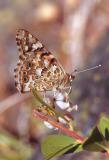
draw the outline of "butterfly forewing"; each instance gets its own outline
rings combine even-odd
[[[21,29],[17,31],[16,39],[19,55],[19,61],[16,68],[15,69],[15,81],[16,87],[20,92],[24,92],[24,93],[32,90],[32,88],[34,88],[38,91],[43,91],[52,90],[54,86],[54,88],[58,87],[62,82],[66,74],[63,69],[62,67],[57,60],[44,46],[41,42],[27,31],[22,29]]]

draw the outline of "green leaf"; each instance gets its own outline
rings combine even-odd
[[[109,141],[109,119],[105,117],[101,117],[100,121],[98,125],[98,130],[99,128],[100,133],[102,133],[102,134],[106,140],[107,141]]]
[[[26,160],[30,157],[31,157],[33,153],[33,149],[32,146],[31,146],[28,144],[26,144],[20,141],[20,139],[17,139],[13,136],[6,132],[1,130],[0,135],[0,160]]]
[[[94,151],[99,152],[97,151],[105,152],[109,152],[109,119],[108,119],[105,117],[101,117],[101,118],[98,124],[97,125],[92,131],[90,135],[85,141],[83,144],[83,148],[86,150],[90,151]]]
[[[102,135],[99,131],[97,127],[95,127],[92,131],[89,137],[87,138],[83,144],[83,149],[90,151],[97,151],[95,152],[99,151],[97,152],[102,151],[104,150],[104,148],[96,144],[100,143],[99,144],[103,143],[104,139]]]
[[[45,159],[48,160],[56,156],[58,156],[62,155],[66,153],[66,154],[68,153],[79,152],[83,149],[80,146],[82,145],[76,141],[72,138],[67,136],[61,135],[50,135],[52,136],[48,136],[44,141],[41,146],[42,152],[44,156]]]

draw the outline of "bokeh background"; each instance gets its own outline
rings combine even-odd
[[[13,71],[18,59],[18,54],[15,39],[17,29],[22,28],[28,30],[40,40],[59,60],[66,71],[70,73],[76,69],[81,70],[101,64],[101,68],[88,72],[82,73],[77,76],[73,82],[71,97],[72,102],[79,106],[78,112],[74,112],[75,122],[75,130],[86,136],[102,114],[109,115],[109,0],[53,0],[55,1],[47,0],[7,0],[0,0],[0,160],[39,160],[43,159],[40,149],[40,144],[44,137],[54,132],[44,127],[43,123],[33,118],[32,114],[32,110],[35,106],[34,100],[31,94],[22,95],[18,93],[14,85]],[[106,159],[103,154],[97,153],[82,152],[82,153],[75,155],[71,154],[57,158],[59,160],[63,159],[72,160],[72,159],[79,160],[92,160],[93,158],[97,160]]]

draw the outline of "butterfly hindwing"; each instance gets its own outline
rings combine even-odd
[[[19,55],[19,61],[15,70],[15,81],[17,89],[21,92],[25,92],[24,93],[29,91],[33,88],[35,87],[38,91],[50,90],[54,88],[52,87],[57,87],[62,81],[65,75],[65,73],[63,69],[57,60],[44,46],[41,42],[27,31],[23,29],[19,29],[16,36],[16,41],[18,49]]]

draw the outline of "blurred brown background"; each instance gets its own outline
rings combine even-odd
[[[101,68],[96,70],[80,74],[76,78],[73,83],[73,87],[71,97],[72,101],[79,106],[78,112],[74,114],[76,120],[75,129],[85,136],[98,120],[101,114],[109,115],[109,42],[109,0],[53,0],[55,1],[47,0],[13,0],[1,0],[0,3],[0,160],[41,160],[43,158],[40,152],[40,142],[50,131],[44,127],[41,122],[34,120],[31,111],[35,104],[31,95],[22,95],[18,93],[14,85],[13,71],[18,59],[18,54],[15,39],[17,29],[22,28],[28,30],[40,40],[59,60],[67,72],[71,72],[76,69],[81,70],[88,67],[92,67],[101,63]],[[108,160],[101,154],[84,152],[77,155],[69,155],[58,158],[59,160],[64,159],[70,160],[74,158],[76,160],[87,160],[94,158],[97,160],[103,159]]]

